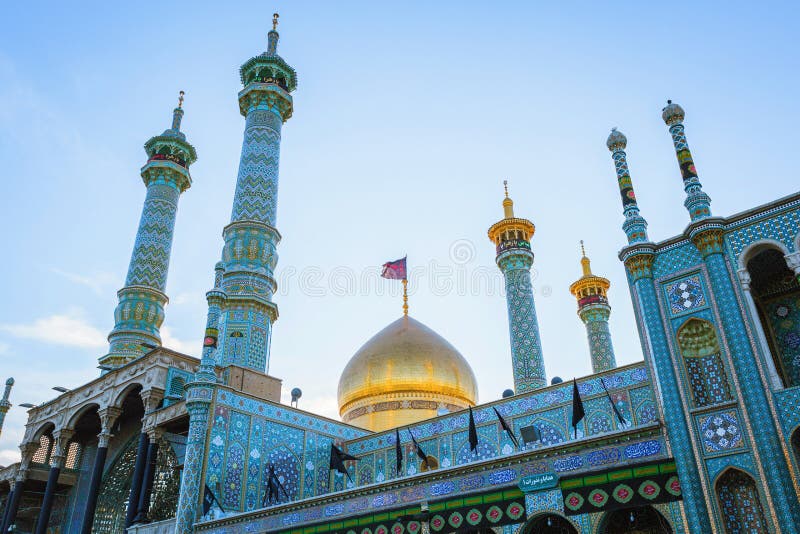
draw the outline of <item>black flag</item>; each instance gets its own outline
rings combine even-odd
[[[575,433],[575,437],[577,437],[577,424],[584,418],[585,414],[583,403],[577,386],[576,379],[573,379],[573,392],[572,415],[571,423]]]
[[[606,393],[608,399],[613,410],[616,415],[618,420],[623,426],[627,424],[627,422],[621,413],[611,397],[609,392],[602,378],[600,378],[601,385]]]
[[[403,454],[400,442],[399,429],[396,428],[395,446],[396,460],[396,470],[398,475],[402,475],[402,468]]]
[[[280,502],[280,493],[281,491],[288,500],[289,498],[288,493],[283,486],[274,471],[274,465],[270,464],[268,471],[268,479],[264,499],[262,506],[265,506],[274,502],[276,503]]]
[[[473,413],[471,407],[469,407],[469,427],[468,436],[470,448],[473,452],[477,449],[478,443],[478,436]]]
[[[416,449],[416,453],[423,463],[423,466],[427,467],[427,456],[418,443],[409,429],[408,428],[408,432]]]
[[[214,494],[208,486],[207,483],[204,488],[203,501],[203,516],[207,515],[211,508],[211,507],[215,501],[220,510],[224,512],[224,510]]]
[[[349,460],[356,461],[360,459],[346,453],[331,443],[331,447],[329,469],[334,469],[340,473],[345,474],[352,483],[349,473],[344,465],[344,461]]]
[[[517,439],[512,429],[498,411],[496,407],[493,407],[494,410],[504,431],[507,433],[514,444],[516,448],[519,448],[519,444]]]

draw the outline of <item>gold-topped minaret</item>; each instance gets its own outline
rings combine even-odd
[[[579,316],[586,326],[593,371],[596,373],[616,367],[615,357],[608,322],[611,310],[607,296],[607,292],[611,285],[609,279],[593,274],[591,270],[590,260],[586,255],[583,241],[580,242],[582,256],[580,261],[583,275],[568,288],[577,300]]]
[[[535,226],[530,220],[514,217],[514,204],[508,193],[508,183],[504,180],[505,197],[503,201],[504,218],[491,226],[488,231],[488,236],[496,248],[496,263],[504,274],[509,323],[512,361],[515,393],[522,393],[546,386],[546,380],[530,273],[534,258],[530,242],[535,232]]]

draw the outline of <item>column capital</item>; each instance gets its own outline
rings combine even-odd
[[[153,426],[145,430],[151,443],[158,441],[162,437],[164,433],[164,429]]]
[[[746,268],[742,268],[737,271],[738,276],[743,290],[746,291],[750,291],[751,277],[750,273]]]
[[[68,451],[68,445],[71,439],[75,435],[75,431],[70,429],[61,429],[53,433],[54,445],[50,460],[51,467],[55,467],[62,468]]]
[[[144,405],[145,416],[156,410],[158,406],[164,398],[165,389],[152,387],[141,391],[140,396]]]
[[[790,253],[784,256],[787,266],[794,271],[795,275],[800,276],[800,251],[792,253]]]

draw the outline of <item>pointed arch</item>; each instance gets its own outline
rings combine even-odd
[[[544,513],[533,515],[520,529],[519,534],[580,534],[578,528],[568,519],[564,516],[554,511],[549,511]]]
[[[686,375],[694,406],[699,407],[707,406],[731,400],[732,396],[728,378],[721,356],[721,348],[715,327],[710,322],[696,317],[691,317],[678,330],[677,335],[678,347],[683,360]]]
[[[266,482],[267,478],[267,472],[271,463],[274,467],[275,473],[289,496],[289,500],[296,500],[300,492],[300,462],[298,458],[287,445],[282,444],[271,450],[267,456],[267,460],[263,468],[264,472],[263,480]]]
[[[757,320],[760,324],[776,372],[784,387],[791,387],[800,384],[800,282],[797,276],[787,263],[787,248],[781,244],[759,242],[747,250],[748,255],[742,254],[741,258],[749,278],[749,291],[756,309]]]
[[[720,508],[724,528],[727,534],[738,534],[744,532],[769,532],[769,527],[761,501],[761,496],[754,480],[743,471],[733,467],[729,467],[718,476],[714,487]]]
[[[92,534],[123,532],[128,501],[132,480],[137,450],[138,436],[133,436],[124,446],[104,474],[100,488],[92,530]]]
[[[601,518],[597,533],[602,534],[673,534],[673,528],[664,516],[651,505],[618,509],[608,512]]]

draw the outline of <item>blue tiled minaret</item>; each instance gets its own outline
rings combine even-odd
[[[693,158],[686,139],[683,122],[685,113],[682,107],[668,99],[667,106],[662,109],[662,117],[669,128],[679,165],[687,197],[684,204],[689,212],[691,221],[697,221],[711,216],[710,205],[711,199],[703,190],[697,174]]]
[[[225,242],[222,257],[224,268],[221,289],[226,295],[220,322],[221,328],[216,360],[219,365],[234,364],[264,372],[268,371],[271,329],[278,316],[277,307],[272,301],[276,286],[274,271],[278,258],[276,248],[281,236],[276,228],[279,158],[282,123],[292,116],[293,106],[291,93],[296,87],[296,73],[277,53],[278,37],[276,16],[268,38],[267,51],[246,61],[240,69],[243,88],[238,95],[240,111],[246,120],[236,188],[230,224],[222,231]]]
[[[161,344],[159,329],[164,319],[164,307],[168,300],[165,290],[173,238],[173,233],[179,197],[192,183],[189,167],[197,158],[195,148],[186,141],[186,136],[181,130],[183,91],[178,106],[173,112],[172,127],[147,141],[144,147],[149,159],[140,171],[147,190],[125,285],[118,293],[119,303],[115,311],[115,325],[108,338],[110,345],[109,352],[99,360],[102,365],[119,366],[142,355],[153,347]]]
[[[522,393],[546,386],[546,378],[530,272],[534,258],[530,242],[535,230],[534,224],[527,219],[515,218],[513,210],[513,201],[509,198],[507,189],[503,203],[504,218],[490,227],[488,235],[496,247],[496,263],[504,275],[508,313],[515,393]]]
[[[6,380],[5,389],[1,399],[0,397],[0,433],[2,433],[2,429],[6,415],[11,406],[9,399],[12,388],[14,384],[14,380],[12,376]]]
[[[583,241],[581,241],[582,259],[581,257],[582,277],[572,284],[569,289],[578,301],[578,314],[586,327],[593,373],[605,371],[616,367],[616,361],[608,322],[610,317],[611,309],[608,301],[607,292],[610,287],[610,280],[592,273],[589,258],[586,256]]]

